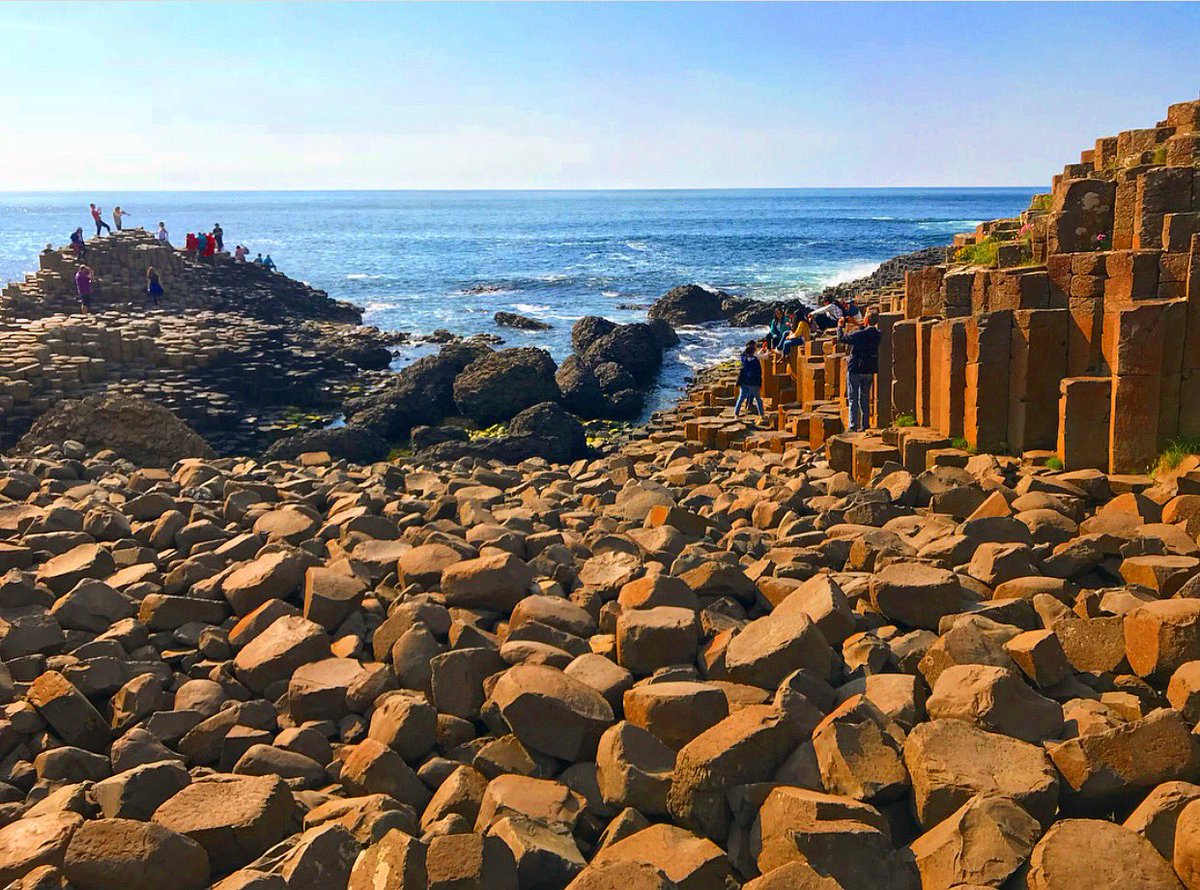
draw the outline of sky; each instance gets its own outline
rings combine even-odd
[[[61,190],[847,187],[1042,185],[1097,137],[1162,120],[1168,104],[1196,97],[1200,78],[1200,4],[836,3],[106,3],[73,4],[4,2],[0,12],[0,190]]]

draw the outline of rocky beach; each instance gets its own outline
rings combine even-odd
[[[732,369],[705,369],[673,408],[645,417],[648,393],[685,327],[731,324],[758,333],[776,305],[686,283],[659,296],[642,322],[587,316],[572,323],[570,356],[457,336],[397,372],[389,369],[399,336],[361,325],[361,311],[289,277],[222,258],[207,266],[134,230],[87,242],[99,283],[92,313],[76,311],[69,254],[43,251],[38,272],[0,294],[0,884],[16,890],[273,890],[770,890],[1200,888],[1200,441],[1200,101],[1177,103],[1157,125],[1099,139],[1017,218],[996,220],[827,291],[880,309],[883,337],[870,432],[846,433],[845,350],[828,335],[764,364],[765,420],[736,418]],[[167,294],[160,309],[145,305],[145,266],[158,268]],[[542,329],[512,312],[496,323],[536,337]],[[604,441],[588,434],[598,423],[623,424]]]

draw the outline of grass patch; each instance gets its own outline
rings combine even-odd
[[[1200,438],[1179,438],[1170,441],[1164,449],[1158,456],[1151,470],[1151,474],[1155,476],[1168,473],[1173,470],[1188,456],[1200,453]]]
[[[1151,153],[1151,164],[1164,165],[1167,159],[1167,148],[1165,144],[1156,147]]]
[[[1064,469],[1064,465],[1061,459],[1056,456],[1047,458],[1044,465],[1048,468],[1057,471],[1061,471]]]
[[[989,236],[977,243],[965,246],[959,249],[955,255],[955,262],[970,265],[977,265],[989,267],[996,267],[998,263],[998,242]]]
[[[914,415],[910,414],[902,414],[895,418],[894,423],[894,427],[912,427],[916,425],[916,419]]]
[[[951,441],[952,447],[959,450],[965,451],[972,454],[976,453],[975,447],[971,445],[967,439],[963,437],[954,437]]]
[[[507,423],[499,423],[481,429],[469,430],[468,435],[470,440],[491,439],[501,438],[507,434]]]
[[[1045,212],[1050,210],[1052,205],[1052,195],[1048,193],[1035,195],[1031,201],[1029,209],[1034,211]]]

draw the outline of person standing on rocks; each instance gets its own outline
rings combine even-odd
[[[156,307],[160,306],[160,299],[164,293],[158,274],[152,266],[147,269],[147,294],[148,298]]]
[[[878,312],[872,308],[866,315],[860,328],[850,333],[846,333],[847,321],[844,317],[838,321],[838,340],[849,346],[850,354],[847,366],[847,380],[846,389],[849,406],[849,432],[860,432],[865,430],[870,420],[870,404],[872,389],[878,370],[878,352],[881,336],[878,326]]]
[[[169,234],[164,222],[160,221],[158,225],[158,230],[156,234],[156,238],[160,243],[169,247],[170,245],[169,238]]]
[[[218,222],[213,228],[211,234],[215,242],[215,248],[217,252],[224,252],[223,241],[223,230]]]
[[[114,207],[112,214],[115,228],[118,232],[122,230],[122,219],[129,214],[121,209],[119,205]]]
[[[209,236],[202,232],[196,233],[196,256],[197,260],[201,260],[206,254]]]
[[[762,373],[762,364],[758,353],[756,341],[751,340],[746,345],[740,357],[740,366],[737,382],[739,394],[734,407],[734,416],[739,417],[743,403],[748,403],[760,418],[765,414],[761,397]]]
[[[91,312],[91,299],[93,291],[93,285],[92,270],[86,265],[81,265],[77,271],[75,277],[75,282],[79,299],[84,312]]]
[[[111,234],[111,228],[102,220],[102,211],[100,207],[93,203],[90,206],[90,210],[96,229],[96,238],[100,237],[102,227]]]

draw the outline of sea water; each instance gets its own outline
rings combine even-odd
[[[694,282],[757,298],[814,297],[824,286],[862,276],[893,255],[944,243],[983,220],[1014,215],[1027,206],[1035,188],[983,188],[975,189],[827,189],[618,191],[487,191],[0,193],[0,281],[17,280],[36,266],[36,254],[48,243],[63,245],[77,225],[94,234],[87,204],[99,203],[109,224],[114,203],[126,210],[125,226],[154,230],[161,219],[178,246],[187,233],[222,225],[227,250],[243,243],[254,254],[270,254],[281,271],[364,308],[367,323],[420,336],[441,328],[465,335],[484,333],[502,336],[506,346],[540,346],[560,361],[570,353],[570,326],[582,316],[601,315],[620,322],[644,320],[649,303],[675,285]],[[667,404],[690,372],[732,354],[749,334],[720,324],[680,330],[681,344],[669,354],[651,407]],[[492,315],[501,310],[527,315],[553,325],[549,331],[527,332],[497,327]],[[397,368],[436,347],[418,345],[401,349]]]

